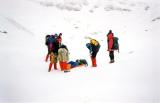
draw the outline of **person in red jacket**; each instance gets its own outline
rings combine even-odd
[[[108,48],[110,60],[110,63],[114,63],[114,55],[113,44],[113,40],[114,34],[113,36],[112,30],[109,30],[109,34],[108,32],[107,37]]]

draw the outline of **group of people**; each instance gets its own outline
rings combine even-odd
[[[108,34],[106,35],[107,37],[107,41],[108,47],[107,51],[109,51],[110,62],[108,63],[114,63],[115,62],[114,57],[114,51],[117,50],[118,50],[119,53],[119,49],[118,38],[116,37],[114,37],[114,35],[112,31],[113,30],[109,30]],[[90,43],[87,43],[86,46],[89,50],[91,58],[92,66],[93,67],[97,67],[96,58],[96,56],[100,48],[100,44],[99,43],[96,39],[93,39],[89,37],[87,38],[90,39]]]
[[[48,72],[50,72],[52,67],[52,65],[54,65],[54,69],[57,70],[57,64],[59,60],[59,63],[61,71],[68,72],[69,72],[72,66],[71,65],[70,63],[69,65],[69,53],[68,49],[66,45],[62,44],[62,33],[58,33],[60,34],[48,35],[47,35],[45,39],[46,39],[45,42],[47,43],[45,43],[48,48],[48,53],[47,53],[45,61],[47,62],[48,60],[48,58],[50,58],[50,62]],[[93,39],[89,37],[87,38],[91,41],[90,42],[86,44],[86,46],[89,50],[90,55],[92,64],[92,67],[97,67],[96,58],[97,54],[99,51],[100,47],[101,47],[99,42],[95,39]],[[109,53],[110,61],[109,63],[113,63],[115,62],[114,57],[114,50],[119,50],[119,46],[118,44],[118,48],[115,49],[114,46],[114,36],[112,30],[109,30],[108,34],[106,35],[107,37],[108,49]],[[81,61],[84,62],[88,65],[88,64],[85,60]]]
[[[61,70],[62,70],[66,72],[70,71],[69,70],[69,67],[67,67],[67,62],[69,59],[69,52],[67,48],[67,46],[62,44],[62,33],[59,33],[59,35],[57,34],[50,35],[46,35],[45,42],[45,43],[48,48],[48,53],[47,53],[45,61],[47,62],[48,60],[48,58],[50,58],[50,62],[48,72],[50,72],[52,67],[52,65],[54,65],[54,69],[57,70],[57,64],[58,60],[61,68]]]

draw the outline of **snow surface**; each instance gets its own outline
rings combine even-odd
[[[0,0],[0,103],[160,103],[160,86],[159,82],[160,80],[159,49],[160,45],[159,40],[160,28],[160,2],[156,0],[90,0]],[[57,71],[53,70],[48,73],[48,67],[49,63],[44,61],[47,51],[47,49],[44,43],[45,34],[57,33],[61,32],[63,33],[63,43],[67,45],[70,52],[70,60],[85,59],[89,62],[89,67],[82,67],[73,69],[68,73],[64,73],[58,70]],[[115,52],[115,64],[109,64],[109,58],[107,50],[107,46],[106,35],[111,28],[116,36],[119,37],[120,49],[120,53]],[[85,44],[90,41],[85,39],[85,36],[89,36],[96,39],[100,42],[101,46],[100,50],[97,56],[97,61],[98,67],[95,68],[91,67],[91,63],[88,50],[85,46]]]

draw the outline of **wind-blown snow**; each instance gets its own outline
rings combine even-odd
[[[160,103],[159,76],[160,73],[159,68],[159,48],[160,46],[159,39],[160,29],[159,31],[160,21],[160,1],[130,0],[2,0],[0,2],[0,81],[0,102],[3,103],[80,103]],[[58,70],[57,71],[53,70],[49,73],[47,72],[49,63],[44,61],[47,52],[47,48],[44,43],[45,34],[57,33],[61,32],[63,33],[63,43],[67,45],[70,52],[70,60],[74,60],[82,58],[87,60],[89,64],[89,67],[84,67],[72,69],[70,73],[64,73]],[[107,44],[106,35],[111,28],[113,31],[115,36],[119,37],[120,49],[120,53],[115,52],[115,64],[109,64],[109,58],[107,50]],[[89,36],[95,38],[100,42],[101,46],[100,50],[97,56],[97,61],[98,67],[95,68],[91,67],[91,63],[88,50],[85,46],[85,44],[90,41],[85,39],[85,36]]]

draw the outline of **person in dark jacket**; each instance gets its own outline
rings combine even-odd
[[[53,42],[53,48],[51,54],[51,61],[49,67],[49,72],[51,70],[52,66],[53,63],[54,65],[54,69],[57,70],[57,66],[58,58],[58,54],[59,44],[57,40],[56,39],[55,37],[55,42]]]
[[[45,60],[47,63],[49,56],[51,61],[51,56],[50,55],[53,49],[53,45],[54,37],[53,35],[46,35],[45,40],[45,45],[47,46],[48,50],[48,52],[46,56]]]
[[[97,67],[96,57],[100,47],[100,45],[98,41],[94,39],[90,38],[88,39],[90,39],[90,43],[87,43],[86,46],[89,50],[90,52],[91,59],[92,63],[92,67]]]
[[[114,52],[113,45],[113,41],[114,33],[113,35],[112,30],[109,30],[109,34],[108,32],[107,37],[108,48],[110,60],[110,63],[114,63],[115,62],[114,59]]]

